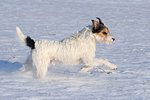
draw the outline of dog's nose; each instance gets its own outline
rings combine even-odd
[[[115,39],[116,38],[112,38],[114,42]]]

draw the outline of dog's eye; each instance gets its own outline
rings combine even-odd
[[[105,32],[102,33],[105,35],[107,35],[107,33]]]

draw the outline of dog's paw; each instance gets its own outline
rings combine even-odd
[[[19,72],[25,72],[27,70],[25,69],[27,68],[23,67],[19,69]]]
[[[116,65],[112,64],[110,64],[109,68],[114,70],[117,69],[118,69]]]
[[[104,65],[109,67],[109,68],[114,70],[117,69],[117,66],[111,63],[106,59],[104,59],[104,63],[105,61]]]

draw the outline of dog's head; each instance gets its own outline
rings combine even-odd
[[[109,30],[104,24],[101,20],[101,19],[97,17],[97,19],[100,21],[98,22],[94,20],[92,20],[93,25],[92,32],[93,33],[95,37],[97,42],[104,43],[108,45],[109,45],[116,39],[112,37],[109,31]]]

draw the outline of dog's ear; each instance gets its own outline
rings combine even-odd
[[[99,22],[95,21],[96,20],[91,20],[93,24],[94,28],[93,26],[94,30],[95,30],[99,29],[100,25]]]
[[[104,25],[104,24],[99,17],[95,17],[100,21],[98,22],[102,25]]]

